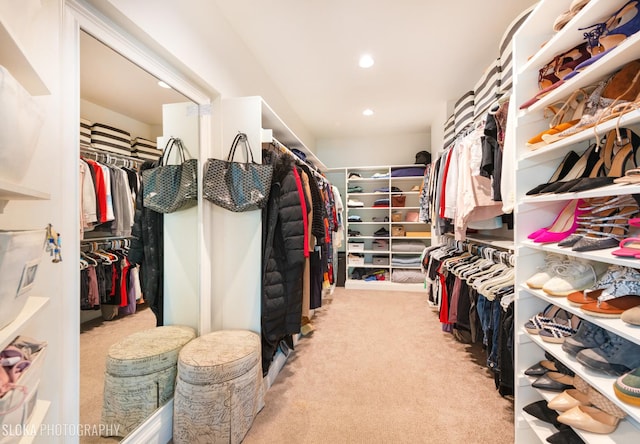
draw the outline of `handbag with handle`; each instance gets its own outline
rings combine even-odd
[[[235,137],[226,160],[214,159],[209,159],[205,162],[204,171],[203,194],[204,198],[217,205],[233,212],[243,212],[262,209],[267,204],[270,192],[273,170],[272,165],[255,163],[246,134],[239,133]],[[239,143],[243,144],[247,162],[234,162],[234,157]]]
[[[184,146],[181,139],[172,137],[167,143],[159,166],[142,171],[143,193],[143,206],[159,213],[170,213],[197,205],[197,159],[187,159]],[[179,154],[179,164],[167,164],[170,154],[175,145]]]

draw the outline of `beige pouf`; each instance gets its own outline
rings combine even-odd
[[[130,335],[109,348],[106,363],[103,406],[101,423],[110,426],[104,428],[116,436],[124,436],[133,430],[145,420],[159,407],[173,397],[177,368],[178,355],[183,346],[196,337],[196,332],[193,328],[184,326],[161,326]]]
[[[203,335],[185,346],[180,353],[178,363],[178,375],[174,400],[173,442],[177,444],[185,443],[240,443],[250,428],[256,415],[264,405],[264,391],[261,364],[261,348],[260,337],[255,333],[243,330],[224,330]]]

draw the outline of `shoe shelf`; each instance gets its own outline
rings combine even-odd
[[[377,183],[384,182],[389,182],[390,178],[388,177],[384,177],[382,178],[354,178],[348,179],[349,183],[364,183],[373,182]],[[383,194],[387,194],[385,193],[380,193]],[[357,194],[359,193],[355,193],[353,194]]]
[[[8,345],[18,336],[25,326],[49,301],[49,297],[29,296],[22,310],[13,321],[0,330],[0,351]]]
[[[640,342],[640,328],[627,324],[618,318],[608,318],[593,316],[590,315],[578,307],[571,305],[565,297],[556,297],[547,295],[544,291],[540,290],[530,289],[525,285],[521,285],[520,289],[551,304],[553,304],[587,321],[597,325],[619,336],[636,343]]]
[[[618,248],[605,249],[585,252],[577,252],[568,247],[559,247],[556,243],[550,244],[539,244],[529,240],[521,242],[522,246],[551,253],[555,253],[587,260],[606,263],[614,265],[619,265],[634,268],[640,268],[640,259],[615,256],[611,253]]]
[[[599,60],[577,75],[544,96],[538,101],[526,109],[521,111],[522,116],[542,109],[547,106],[567,97],[575,90],[593,85],[599,81],[604,79],[625,64],[634,60],[640,58],[640,33],[636,33],[626,39],[613,50],[605,55]],[[571,49],[570,45],[565,49]],[[532,95],[536,95],[534,91]]]
[[[365,254],[384,255],[388,255],[390,251],[364,250],[350,250],[349,249],[348,254]]]
[[[550,35],[554,35],[547,42],[539,41],[538,44],[543,46],[517,71],[519,75],[531,70],[536,72],[557,55],[583,42],[584,42],[583,32],[578,29],[586,27],[605,20],[626,3],[627,0],[608,0],[606,1],[591,1],[578,12],[573,18],[563,29],[556,33],[552,33],[552,28],[547,21],[538,25],[541,27],[545,26],[549,28],[550,33],[544,34],[542,38]],[[568,10],[568,6],[567,2],[549,2],[543,6],[552,10],[547,11],[548,16],[554,18]]]
[[[597,372],[587,368],[580,363],[572,356],[563,351],[561,344],[548,343],[542,340],[536,335],[532,335],[523,330],[523,334],[540,347],[554,356],[598,391],[605,396],[624,411],[628,415],[625,419],[619,423],[618,430],[610,435],[596,435],[599,436],[615,437],[620,429],[624,432],[625,428],[620,428],[626,423],[630,428],[631,435],[635,438],[636,444],[640,436],[640,408],[629,404],[624,403],[618,399],[614,392],[613,387],[616,377]],[[518,385],[530,385],[535,379],[521,373]],[[559,393],[536,389],[542,395],[552,393],[554,397]],[[616,443],[632,441],[616,441],[603,441]],[[580,432],[577,428],[575,432]],[[591,443],[591,440],[585,441]]]
[[[640,193],[640,184],[613,184],[610,185],[591,190],[574,193],[551,194],[547,194],[534,197],[526,197],[520,200],[522,204],[533,204],[545,202],[550,202],[565,201],[573,199],[581,199],[619,195],[634,194]]]
[[[546,438],[558,432],[558,430],[551,424],[538,419],[533,416],[523,412],[523,419],[525,420],[529,427],[539,439],[543,443],[547,442]]]
[[[606,134],[617,126],[622,128],[640,124],[640,110],[635,110],[627,113],[618,118],[611,119],[599,124],[594,128],[588,128],[573,135],[559,140],[536,150],[530,151],[521,156],[520,160],[534,160],[546,156],[551,152],[558,151],[564,148],[575,145],[581,142],[595,139],[595,134],[601,136]]]
[[[602,137],[617,126],[634,128],[640,124],[640,110],[635,110],[535,150],[525,149],[525,142],[549,124],[543,117],[543,110],[548,106],[567,98],[577,89],[587,87],[607,78],[625,64],[640,58],[640,32],[628,37],[613,50],[523,111],[517,108],[539,92],[537,82],[539,70],[557,55],[584,42],[583,28],[605,21],[625,4],[628,0],[591,0],[563,29],[556,33],[552,30],[554,20],[568,9],[571,0],[541,0],[514,37],[514,89],[511,97],[516,108],[512,121],[515,129],[509,139],[515,148],[516,172],[514,216],[516,225],[515,248],[517,258],[514,345],[516,381],[515,388],[515,403],[516,443],[528,444],[534,433],[543,443],[546,437],[556,432],[555,428],[524,413],[522,408],[532,400],[551,396],[531,387],[531,380],[523,373],[542,350],[550,352],[626,412],[629,416],[619,424],[617,430],[609,435],[598,435],[575,430],[586,443],[640,443],[640,408],[622,403],[613,392],[614,377],[591,371],[561,349],[561,345],[543,342],[538,335],[531,335],[521,326],[546,303],[551,303],[630,341],[640,345],[640,328],[626,324],[618,318],[595,317],[568,303],[567,298],[550,296],[540,290],[529,289],[524,282],[535,273],[545,253],[554,253],[600,263],[640,268],[640,260],[613,256],[615,248],[583,252],[578,252],[552,244],[539,244],[525,238],[529,233],[552,222],[563,202],[571,200],[620,195],[640,194],[640,184],[615,184],[583,192],[526,196],[527,191],[551,175],[566,154],[571,150],[580,153],[598,137]]]

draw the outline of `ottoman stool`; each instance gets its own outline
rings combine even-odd
[[[174,400],[173,439],[174,444],[199,443],[207,444],[222,443],[240,443],[250,428],[256,415],[264,405],[264,390],[261,363],[261,345],[260,336],[250,331],[242,330],[222,330],[203,335],[188,344],[181,350],[178,361],[178,375]]]
[[[194,328],[183,326],[161,326],[130,335],[109,348],[106,363],[103,406],[101,423],[110,426],[104,428],[115,435],[123,437],[133,430],[145,420],[157,409],[173,396],[176,376],[178,355],[182,347],[197,336]]]

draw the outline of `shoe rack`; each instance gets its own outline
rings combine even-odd
[[[559,393],[539,391],[531,386],[532,378],[523,374],[527,368],[543,359],[545,351],[550,353],[624,411],[628,415],[609,436],[575,430],[586,443],[630,443],[640,441],[640,408],[622,402],[614,395],[613,386],[616,377],[599,373],[587,368],[563,351],[561,345],[544,342],[538,336],[527,333],[523,325],[534,315],[541,312],[550,303],[635,343],[640,344],[640,328],[631,326],[618,319],[593,317],[568,303],[566,297],[552,297],[541,291],[530,290],[524,282],[537,272],[547,253],[558,253],[567,257],[598,262],[605,265],[616,264],[640,269],[640,259],[619,258],[611,254],[612,249],[599,250],[583,253],[560,247],[556,243],[538,244],[526,238],[528,234],[551,224],[570,200],[575,199],[640,193],[640,185],[611,185],[583,192],[526,196],[527,191],[550,178],[564,157],[572,150],[581,155],[595,139],[596,134],[601,137],[618,124],[640,134],[640,110],[629,112],[620,119],[610,120],[535,150],[526,149],[526,141],[548,127],[549,120],[544,117],[544,108],[567,98],[579,88],[587,87],[608,76],[630,61],[640,58],[640,33],[632,35],[601,59],[524,110],[517,108],[538,93],[537,81],[539,69],[559,54],[583,42],[583,31],[578,30],[605,20],[626,3],[626,0],[592,0],[559,32],[553,32],[553,24],[557,17],[569,9],[570,0],[541,0],[514,38],[514,89],[512,97],[515,130],[511,141],[516,148],[516,169],[515,244],[517,265],[516,270],[516,308],[514,338],[515,360],[515,433],[516,443],[546,442],[546,438],[558,431],[552,426],[522,412],[523,407],[536,401],[555,397]]]
[[[345,168],[346,192],[344,204],[346,210],[345,223],[348,229],[346,234],[347,242],[347,258],[345,287],[349,289],[366,289],[423,291],[424,287],[423,283],[405,283],[393,282],[393,271],[399,269],[419,271],[420,265],[394,265],[394,258],[419,256],[422,251],[405,251],[400,244],[404,241],[413,240],[422,243],[425,247],[430,245],[431,236],[429,223],[407,221],[407,213],[420,211],[419,198],[424,176],[391,177],[391,171],[397,168],[416,167],[422,165],[398,165],[394,166]],[[385,279],[368,281],[350,278],[355,267],[371,271],[384,270]],[[373,248],[375,239],[383,239],[388,241],[387,248],[383,250]],[[405,202],[403,207],[393,205],[393,196],[405,196]],[[389,207],[374,206],[377,199],[389,199]],[[359,216],[362,222],[349,222],[349,216]],[[389,233],[386,237],[378,235],[383,229]],[[388,187],[388,192],[374,191]],[[352,205],[353,201],[361,202],[361,206]],[[348,192],[355,187],[360,191]],[[354,232],[361,233],[354,236]]]

